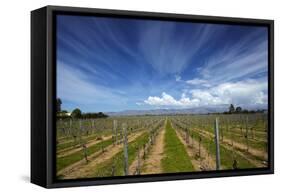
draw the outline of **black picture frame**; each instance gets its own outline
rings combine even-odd
[[[47,6],[31,12],[31,182],[38,185],[48,188],[114,184],[142,182],[161,181],[191,179],[221,177],[266,174],[274,174],[274,20],[268,20],[222,17],[160,13],[129,11],[85,8],[52,6]],[[221,24],[246,25],[264,26],[268,27],[268,62],[269,66],[268,77],[268,95],[269,99],[268,110],[268,168],[249,169],[232,171],[228,170],[201,172],[179,173],[155,175],[146,175],[121,177],[99,178],[68,180],[57,180],[55,170],[55,139],[56,119],[55,121],[56,79],[56,42],[55,38],[56,22],[55,17],[58,13],[62,14],[81,15],[98,15],[123,18],[135,18],[176,21],[200,22]]]

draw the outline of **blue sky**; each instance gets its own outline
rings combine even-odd
[[[78,107],[84,112],[96,112],[101,111],[106,112],[128,110],[139,110],[165,108],[185,108],[222,106],[232,103],[247,108],[263,108],[267,106],[268,100],[267,92],[268,54],[267,27],[212,24],[206,24],[160,21],[82,16],[68,16],[59,15],[57,19],[57,96],[63,100],[62,108],[69,111]]]

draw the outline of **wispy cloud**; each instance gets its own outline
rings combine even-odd
[[[197,85],[208,87],[212,86],[210,85],[208,80],[201,79],[195,78],[191,80],[187,80],[186,83],[192,85],[199,86]]]
[[[266,36],[262,36],[263,39],[256,37],[256,33],[248,35],[232,45],[229,44],[223,49],[218,50],[217,52],[206,59],[206,64],[200,69],[200,73],[203,79],[207,79],[209,83],[216,84],[229,81],[252,77],[258,75],[262,73],[267,73],[268,61],[268,57],[267,40]]]
[[[147,63],[151,64],[156,71],[162,74],[180,73],[189,66],[191,60],[199,50],[203,48],[210,39],[216,30],[208,25],[202,25],[198,24],[193,26],[191,23],[190,28],[182,28],[182,36],[177,36],[178,29],[183,27],[181,23],[169,22],[159,22],[161,21],[153,22],[150,21],[145,23],[142,27],[139,44],[140,51]]]
[[[88,74],[85,74],[78,69],[73,68],[59,61],[57,67],[57,95],[65,102],[70,102],[73,106],[90,105],[101,104],[105,102],[109,105],[119,105],[121,104],[126,105],[126,101],[127,101],[126,97],[122,93],[122,91],[112,89],[97,85],[89,80]],[[69,108],[76,108],[74,107],[66,107]]]
[[[58,97],[63,98],[63,105],[68,107],[81,106],[90,111],[102,111],[107,110],[116,111],[122,109],[134,109],[154,107],[188,107],[216,105],[231,103],[254,106],[267,105],[267,68],[268,48],[267,31],[264,27],[214,24],[208,24],[126,19],[95,17],[59,16],[58,21],[57,35]]]
[[[175,75],[175,78],[177,82],[181,81],[181,76],[177,75]]]
[[[81,18],[73,16],[61,16],[58,21],[59,31],[57,34],[58,42],[58,59],[65,62],[70,65],[77,66],[84,69],[90,73],[99,73],[95,75],[103,78],[101,79],[110,77],[114,79],[122,77],[126,79],[126,74],[119,65],[124,65],[134,62],[137,57],[135,51],[134,53],[130,45],[126,43],[126,36],[111,27],[110,19],[102,18],[98,20],[91,17],[84,17],[81,22]],[[73,30],[73,28],[78,28],[78,30]],[[83,24],[83,27],[79,26]]]

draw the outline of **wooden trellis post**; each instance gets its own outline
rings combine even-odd
[[[64,135],[66,135],[66,125],[67,127],[66,122],[62,122],[62,130]]]
[[[82,128],[82,121],[83,120],[79,119],[79,134],[78,132],[79,136],[79,143],[82,144],[82,136],[83,135],[82,131],[83,133]]]
[[[215,124],[214,128],[215,132],[215,136],[216,150],[216,170],[220,170],[220,152],[219,137],[219,122],[217,117],[215,120]]]
[[[232,150],[231,149],[232,153],[233,166],[232,164],[233,168],[233,169],[237,169],[237,162],[235,153],[234,149],[233,140],[233,135],[231,132],[231,142]]]
[[[189,139],[188,132],[188,128],[186,128],[186,129],[185,133],[186,131],[185,136],[186,144],[189,144]]]
[[[101,145],[101,150],[103,154],[105,152],[104,147],[105,146]]]
[[[66,131],[66,135],[69,136],[70,134],[70,129],[68,121],[66,121],[65,125]]]
[[[269,131],[268,130],[268,121],[265,120],[263,116],[264,128],[265,132]],[[266,153],[267,151],[268,153],[268,142],[266,142],[264,148]],[[268,133],[266,133],[266,140],[268,137]]]
[[[143,156],[144,161],[146,158],[146,144],[143,144],[143,153],[144,151]]]
[[[95,122],[93,118],[92,120],[92,130],[96,129],[95,128]]]
[[[92,134],[95,128],[95,124],[94,120],[91,120],[91,132]]]
[[[251,123],[250,124],[251,138],[254,139],[253,129],[254,127],[252,123],[253,123],[253,119],[251,118],[250,117],[250,122],[248,122],[248,124]]]
[[[243,136],[243,132],[242,127],[243,121],[241,117],[241,114],[240,117],[240,130],[242,138]],[[241,120],[242,120],[242,121],[241,122]]]
[[[211,141],[208,141],[208,157],[210,157],[211,147]]]
[[[227,122],[227,130],[229,133],[229,120],[228,118],[226,124]]]
[[[268,120],[267,122],[264,118],[263,120],[264,124],[264,131],[267,132],[268,130]]]
[[[250,128],[252,129],[252,139],[255,139],[255,133],[256,129],[254,127]]]
[[[79,129],[81,133],[82,130],[82,120],[80,118],[79,123]]]
[[[137,175],[140,175],[140,169],[141,163],[140,165],[141,160],[140,151],[140,147],[138,147],[138,158],[137,169],[137,173],[136,171]]]
[[[69,134],[71,134],[71,133],[72,129],[71,131],[72,127],[72,119],[70,119],[69,122]]]
[[[87,164],[88,162],[87,152],[87,148],[86,144],[83,144],[82,147],[83,147],[84,157],[86,161]]]
[[[246,140],[247,150],[246,149],[247,153],[249,151],[249,147],[248,136],[248,115],[246,118],[246,135],[245,136]]]
[[[111,171],[111,175],[114,176],[115,176],[115,160],[112,165]]]
[[[117,135],[118,137],[117,130],[117,120],[114,120],[113,123],[113,128],[114,132],[113,130],[114,135],[113,133],[114,139],[114,144],[117,145],[117,140],[118,142]]]
[[[127,175],[128,175],[128,152],[127,137],[127,126],[124,122],[122,125],[123,131],[123,140],[124,146],[123,144],[124,150],[124,174]]]
[[[150,131],[149,140],[149,145],[153,144],[152,143],[152,135]]]
[[[220,128],[221,134],[221,141],[223,142],[224,135],[223,132],[223,127]],[[221,124],[221,126],[222,126],[222,125]]]
[[[201,158],[201,143],[202,139],[200,135],[199,137],[199,158]]]
[[[191,146],[193,149],[193,132],[191,135]]]

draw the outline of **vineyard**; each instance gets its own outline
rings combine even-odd
[[[56,161],[57,177],[60,179],[68,179],[133,175],[202,171],[259,168],[266,167],[268,158],[267,149],[267,138],[268,130],[266,113],[249,113],[247,114],[174,115],[170,116],[135,116],[113,117],[94,119],[59,119],[57,122]]]

